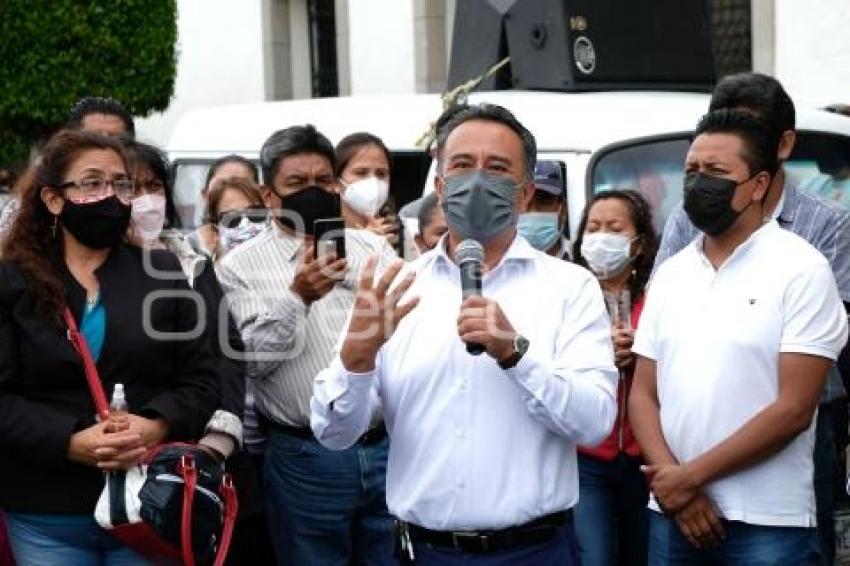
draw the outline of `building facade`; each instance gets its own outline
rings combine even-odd
[[[456,0],[203,0],[178,0],[179,59],[174,98],[168,111],[137,121],[141,137],[164,146],[176,121],[189,109],[205,106],[327,96],[354,96],[362,94],[442,92],[446,86]],[[753,69],[778,76],[799,103],[821,106],[837,102],[850,103],[850,33],[850,2],[843,0],[713,0],[715,8],[714,28],[734,50],[746,49]],[[495,4],[511,5],[511,0],[489,0]]]

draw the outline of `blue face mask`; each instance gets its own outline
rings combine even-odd
[[[544,252],[548,251],[557,241],[561,234],[559,227],[559,221],[558,214],[554,212],[532,212],[521,214],[518,219],[517,230],[534,248]]]

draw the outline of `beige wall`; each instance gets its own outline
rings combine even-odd
[[[446,2],[442,0],[414,0],[415,74],[415,88],[417,93],[427,93],[440,92],[445,90],[447,71],[446,10]]]

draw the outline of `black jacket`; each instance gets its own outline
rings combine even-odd
[[[211,352],[218,361],[220,381],[220,408],[242,419],[244,411],[245,383],[244,343],[234,320],[226,303],[224,293],[218,281],[212,262],[208,259],[199,263],[199,272],[194,278],[194,288],[202,297],[206,308],[207,332],[210,342]],[[224,350],[225,345],[229,351]]]
[[[0,261],[0,477],[0,507],[12,511],[40,513],[92,513],[104,481],[100,470],[68,461],[69,436],[93,424],[95,411],[80,359],[64,334],[35,312],[35,304],[21,272],[12,264]],[[163,418],[169,425],[169,440],[190,440],[198,438],[218,403],[218,369],[205,335],[179,340],[145,331],[150,328],[161,333],[188,333],[196,326],[199,303],[186,296],[189,290],[177,260],[169,251],[153,251],[146,266],[139,249],[122,245],[114,249],[96,273],[106,316],[105,340],[97,366],[108,397],[117,381],[123,383],[131,412],[150,418]],[[68,301],[77,322],[81,319],[85,301],[85,289],[66,271],[63,276]]]

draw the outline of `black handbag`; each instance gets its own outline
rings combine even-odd
[[[231,541],[238,508],[237,494],[231,478],[212,457],[196,445],[180,443],[164,443],[150,450],[139,465],[122,472],[111,472],[106,475],[106,484],[97,503],[94,515],[98,524],[127,546],[156,563],[181,562],[189,566],[214,560],[215,566],[223,565]],[[66,308],[64,314],[69,339],[83,362],[88,383],[98,414],[103,421],[109,418],[109,409],[97,369],[85,339],[79,332],[70,310]]]

